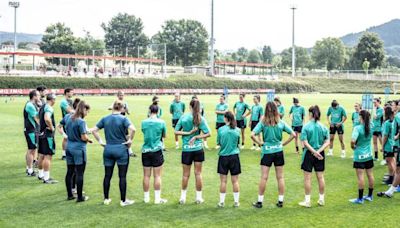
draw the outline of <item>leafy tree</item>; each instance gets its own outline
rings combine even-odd
[[[275,55],[272,60],[272,65],[276,68],[280,68],[282,63],[282,56],[280,55]]]
[[[246,48],[242,47],[240,48],[239,48],[236,54],[237,56],[237,61],[239,62],[243,62],[247,61],[249,53],[249,52]]]
[[[2,45],[12,45],[15,43],[13,41],[9,40],[10,41],[5,41],[0,44]]]
[[[345,62],[345,47],[342,41],[337,38],[333,38],[329,37],[316,42],[315,46],[313,47],[312,54],[312,58],[316,66],[320,68],[325,68],[329,71],[343,67]]]
[[[42,51],[46,53],[54,53],[71,54],[75,54],[75,46],[78,40],[74,36],[72,30],[63,23],[55,23],[57,24],[52,24],[46,28],[45,33],[42,38],[42,42],[39,45]],[[54,59],[53,63],[59,64],[59,59]]]
[[[138,18],[133,15],[119,13],[118,15],[114,17],[106,24],[102,23],[101,27],[102,27],[105,33],[105,45],[108,50],[112,50],[115,48],[117,55],[121,56],[121,55],[125,56],[126,52],[126,48],[128,48],[128,51],[134,49],[136,54],[138,46],[143,54],[147,48],[149,41],[148,37],[143,33],[143,28],[144,28],[142,20]]]
[[[296,46],[295,50],[296,64],[296,69],[302,69],[306,68],[310,69],[313,67],[313,63],[311,58],[306,48]],[[287,68],[291,68],[292,62],[292,48],[288,48],[288,49],[283,50],[281,54],[282,58],[282,67]]]
[[[30,42],[19,42],[17,45],[18,49],[26,49],[28,44],[30,44]]]
[[[264,46],[262,50],[262,59],[264,63],[271,63],[273,58],[273,55],[272,50],[270,46]]]
[[[355,48],[354,52],[352,56],[351,63],[354,69],[360,69],[365,59],[367,59],[370,63],[369,69],[375,69],[382,66],[384,63],[385,57],[385,53],[383,41],[379,37],[376,33],[365,32],[359,41],[359,42]]]
[[[399,68],[400,68],[400,58],[392,56],[390,56],[387,58],[387,62],[389,66],[393,66]]]
[[[96,39],[88,32],[86,32],[85,36],[82,38],[77,38],[77,41],[75,47],[75,51],[77,54],[81,54],[92,55],[93,50],[100,50],[105,49],[105,45],[104,41],[100,39]],[[102,52],[95,52],[95,54],[102,54]]]
[[[152,41],[155,43],[163,44],[164,42],[167,46],[167,63],[172,63],[176,57],[182,66],[187,66],[192,65],[201,64],[206,62],[208,58],[208,33],[204,26],[198,21],[181,19],[182,20],[170,20],[166,21],[161,30],[157,34],[152,37]],[[157,53],[160,55],[165,52],[160,49]]]
[[[247,62],[252,63],[260,63],[261,61],[261,54],[258,50],[254,49],[250,51],[247,59]]]

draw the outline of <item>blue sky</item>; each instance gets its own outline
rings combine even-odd
[[[395,18],[400,18],[400,0],[363,1],[349,0],[260,0],[215,0],[215,27],[216,47],[221,50],[236,49],[242,46],[249,48],[256,48],[266,44],[272,46],[273,50],[278,51],[291,45],[291,15],[290,6],[295,4],[298,8],[296,15],[296,44],[301,46],[310,47],[319,39],[330,36],[338,37],[348,33],[362,31],[368,27],[381,24]],[[88,30],[95,36],[101,38],[103,34],[100,24],[108,21],[111,17],[119,12],[126,12],[142,18],[144,22],[146,35],[152,36],[158,31],[165,20],[186,18],[200,20],[209,30],[210,24],[210,0],[114,0],[110,1],[90,0],[20,0],[21,6],[18,10],[18,31],[29,33],[42,33],[48,24],[60,21],[65,23],[72,28],[75,34],[82,35],[84,30]],[[13,9],[9,7],[7,0],[0,0],[0,31],[13,31]]]

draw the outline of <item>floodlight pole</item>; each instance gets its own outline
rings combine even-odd
[[[289,9],[291,9],[293,13],[292,14],[292,77],[295,77],[296,69],[296,65],[295,48],[295,10],[298,9],[294,6],[293,6]]]
[[[209,52],[210,58],[210,70],[209,75],[212,76],[214,75],[214,0],[211,0],[211,30],[210,47],[210,54]]]
[[[162,76],[166,77],[167,71],[167,54],[166,50],[167,52],[167,46],[165,42],[164,44],[164,66],[163,73],[164,75]]]
[[[16,53],[15,55],[17,48],[17,43],[16,45],[17,40],[16,36],[17,20],[17,9],[20,5],[20,2],[15,1],[13,2],[10,1],[9,4],[9,6],[14,8],[14,44],[13,63],[12,68],[15,69],[16,59]]]

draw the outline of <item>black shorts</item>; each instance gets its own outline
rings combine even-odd
[[[236,120],[237,126],[237,127],[241,129],[245,129],[246,128],[246,124],[244,120]]]
[[[172,122],[172,127],[175,128],[177,123],[178,123],[179,119],[173,119]]]
[[[156,152],[152,152],[142,153],[142,165],[145,167],[159,167],[163,165],[164,161],[162,150]]]
[[[393,153],[396,154],[398,153],[398,147],[397,146],[393,146]]]
[[[389,158],[394,157],[394,152],[390,152],[384,151],[384,158]]]
[[[354,162],[353,164],[353,168],[358,169],[370,169],[374,167],[374,163],[373,160],[368,160],[370,161],[362,162]]]
[[[271,167],[273,163],[275,167],[276,166],[282,166],[285,164],[283,152],[282,151],[280,152],[269,154],[264,154],[261,160],[260,165],[263,166]]]
[[[382,137],[382,132],[380,131],[374,131],[373,134],[373,136]]]
[[[292,126],[293,131],[299,133],[301,133],[302,129],[303,126]]]
[[[323,160],[320,160],[313,155],[312,154],[310,151],[306,151],[301,165],[301,169],[307,172],[312,172],[313,168],[315,172],[322,172],[325,170],[325,156],[324,152],[321,152],[321,154],[324,158]]]
[[[202,148],[202,150],[190,152],[182,152],[182,161],[181,159],[182,164],[188,165],[192,165],[193,162],[203,162],[205,159],[204,151]]]
[[[400,154],[399,153],[395,153],[398,155],[396,155],[397,167],[400,167]]]
[[[51,155],[51,156],[55,154],[55,151],[56,147],[54,137],[45,137],[43,138],[39,138],[38,149],[38,153],[44,155]]]
[[[332,126],[331,124],[330,129],[330,133],[331,135],[335,135],[336,133],[336,132],[340,135],[344,134],[344,132],[343,125],[342,125],[338,127],[335,125]]]
[[[251,130],[252,132],[255,127],[256,127],[259,122],[260,121],[252,121],[251,124]]]
[[[223,156],[219,156],[217,172],[222,175],[228,175],[229,171],[231,175],[232,176],[239,175],[241,172],[241,166],[239,156],[238,154],[234,154],[236,155]]]
[[[225,123],[216,123],[216,128],[217,130],[222,127],[226,125]]]
[[[33,150],[37,148],[37,141],[36,134],[33,132],[27,133],[29,132],[24,132],[25,137],[27,144],[27,146],[29,150]]]

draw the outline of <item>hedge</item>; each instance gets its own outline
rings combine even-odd
[[[221,79],[205,77],[174,77],[167,79],[155,79],[157,78],[141,79],[123,78],[115,79],[81,78],[42,77],[41,77],[0,77],[0,88],[9,88],[22,89],[35,88],[39,85],[44,85],[49,88],[65,88],[67,87],[85,89],[94,89],[98,88],[109,89],[133,89],[137,88],[154,89],[158,88],[167,89],[213,89],[224,88],[225,86],[230,89],[275,89],[277,93],[291,93],[314,92],[314,88],[309,83],[290,81],[292,82],[278,81],[242,81],[225,79]]]

